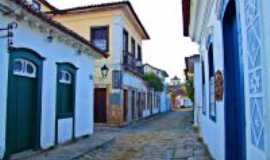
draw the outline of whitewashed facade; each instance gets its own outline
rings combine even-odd
[[[167,79],[168,75],[166,72],[166,71],[159,69],[149,64],[144,64],[143,66],[143,70],[144,74],[149,74],[151,73],[155,74],[158,78],[160,78],[163,83],[164,87],[164,90],[161,92],[156,92],[150,89],[149,87],[148,92],[149,92],[146,100],[151,102],[146,104],[149,107],[145,107],[143,113],[145,118],[146,117],[151,116],[151,115],[160,113],[167,112],[171,110],[170,97],[168,93],[168,86],[166,82],[166,77]],[[154,96],[153,97],[153,98],[150,97]]]
[[[40,108],[40,114],[37,118],[39,127],[37,133],[38,140],[35,143],[35,149],[47,149],[57,144],[66,142],[78,137],[93,134],[93,92],[94,84],[93,80],[94,68],[94,60],[104,57],[98,52],[79,40],[78,38],[64,31],[57,25],[52,24],[45,19],[41,18],[40,13],[37,13],[30,8],[24,2],[20,1],[4,0],[0,2],[0,28],[6,28],[12,22],[18,23],[18,28],[12,30],[14,37],[12,38],[13,44],[9,51],[8,48],[7,38],[0,38],[0,88],[2,88],[0,92],[0,160],[6,153],[7,130],[9,122],[7,122],[9,118],[7,112],[8,87],[10,64],[10,58],[14,50],[23,51],[36,56],[42,57],[42,67],[40,68],[41,78],[40,94],[36,95],[32,99],[40,99],[40,105],[35,107]],[[76,73],[73,80],[75,84],[74,94],[74,107],[73,116],[64,118],[56,118],[57,106],[57,101],[58,65],[67,64],[73,65],[76,69]],[[0,33],[4,35],[8,32],[4,31]]]
[[[213,1],[209,0],[203,1],[197,1],[191,0],[190,11],[190,15],[189,36],[196,42],[200,44],[201,66],[197,66],[197,73],[195,68],[195,77],[203,79],[195,83],[195,100],[197,119],[197,123],[200,129],[200,133],[210,152],[214,159],[222,160],[223,159],[245,159],[252,160],[256,159],[265,160],[270,158],[269,121],[269,89],[268,85],[269,75],[269,51],[270,37],[266,36],[270,28],[268,7],[270,4],[269,0],[237,0],[233,1],[225,0]],[[228,41],[225,36],[231,35],[229,34],[226,22],[228,18],[235,16],[235,32],[230,36],[229,41],[237,40],[237,51],[232,53],[238,53],[240,72],[237,74],[244,75],[233,82],[238,83],[243,80],[243,88],[237,86],[237,88],[226,89],[226,85],[230,84],[228,77],[231,74],[227,72],[229,65],[234,66],[233,62],[228,63],[229,51],[232,46],[228,47]],[[212,64],[209,59],[209,52],[211,44],[213,49],[213,64],[215,73],[220,70],[224,76],[224,96],[222,101],[216,101],[212,107],[213,86],[214,84],[208,67]],[[240,115],[244,117],[241,121],[237,120],[228,119],[228,114],[235,114],[228,111],[229,103],[234,102],[231,100],[226,102],[227,97],[230,97],[229,93],[243,98],[243,105],[239,99],[234,100],[239,103],[238,108],[242,108]],[[239,148],[235,148],[235,153],[228,148],[228,144],[233,140],[236,142],[240,139],[235,136],[229,135],[230,131],[235,130],[240,133],[243,128],[243,132],[239,137],[243,137],[242,143],[243,147],[240,151]],[[239,126],[230,129],[226,123],[239,123]],[[240,89],[244,93],[240,96],[236,94]],[[210,112],[213,106],[216,112]],[[199,74],[202,70],[202,75]],[[232,143],[231,147],[235,146]]]

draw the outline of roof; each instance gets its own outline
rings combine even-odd
[[[132,5],[129,1],[120,1],[118,2],[113,2],[97,4],[87,5],[89,6],[83,6],[71,8],[60,10],[55,10],[50,12],[46,12],[49,14],[56,15],[64,15],[70,13],[74,14],[76,13],[80,13],[89,12],[95,10],[99,10],[111,8],[125,6],[127,6],[131,12],[135,19],[138,23],[143,32],[144,36],[145,34],[145,39],[150,39],[150,37],[144,26],[139,18]]]
[[[185,61],[187,72],[192,73],[194,73],[194,64],[196,59],[200,58],[200,55],[198,54],[194,54],[194,55],[187,57],[185,57]]]
[[[29,12],[35,16],[48,23],[54,27],[58,29],[76,39],[82,43],[89,47],[99,54],[106,58],[108,57],[108,54],[107,54],[103,52],[99,49],[97,48],[93,45],[87,40],[79,35],[73,31],[67,28],[58,22],[57,22],[51,18],[47,15],[32,8],[32,5],[31,5],[24,0],[10,0],[21,6],[21,7]]]
[[[145,63],[143,66],[143,67],[148,66],[149,66],[154,69],[159,71],[163,73],[162,74],[165,76],[163,77],[169,77],[169,75],[166,71],[153,66],[148,63]]]
[[[48,2],[49,1],[44,0],[40,0],[38,1],[47,7],[52,10],[58,10],[58,8],[57,8]]]
[[[184,36],[188,37],[189,36],[189,32],[190,18],[190,0],[182,0],[182,7],[183,23],[183,30]]]
[[[176,76],[175,76],[170,80],[181,80]]]

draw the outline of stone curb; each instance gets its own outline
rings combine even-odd
[[[72,157],[69,159],[66,160],[77,160],[90,152],[91,152],[97,149],[102,148],[109,145],[114,143],[116,139],[116,137],[115,137],[111,138],[111,139],[100,144],[90,148],[86,151],[82,152],[78,154],[73,157]]]

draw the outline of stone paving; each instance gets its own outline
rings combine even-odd
[[[124,128],[113,129],[104,127],[98,129],[98,132],[111,133],[117,136],[114,143],[105,146],[94,150],[77,159],[78,160],[209,160],[211,159],[204,145],[198,141],[197,135],[192,128],[192,113],[189,111],[185,111],[183,112],[175,112],[169,113],[146,120],[140,122],[131,126]]]
[[[71,144],[60,145],[53,149],[47,151],[43,151],[35,153],[30,153],[30,155],[20,155],[17,157],[10,158],[12,159],[19,160],[71,160],[81,156],[93,150],[110,144],[114,142],[116,135],[114,135],[112,131],[108,132],[96,132],[92,135],[90,137],[84,138],[74,141],[76,142],[69,143]]]

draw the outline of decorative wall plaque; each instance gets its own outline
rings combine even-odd
[[[215,97],[216,101],[221,101],[223,100],[224,90],[224,80],[223,75],[221,71],[217,71],[215,75]]]

